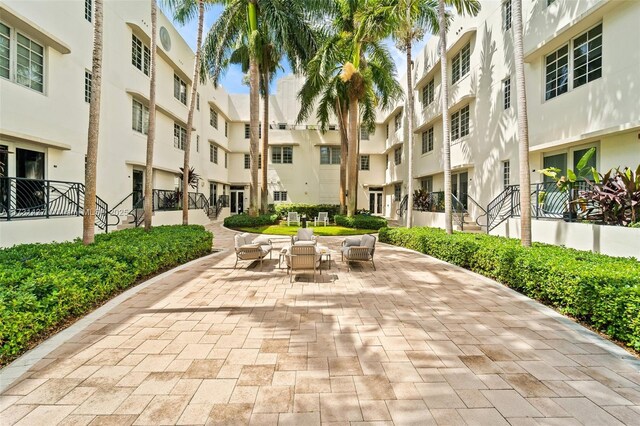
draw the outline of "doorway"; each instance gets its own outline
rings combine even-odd
[[[0,214],[5,213],[8,209],[9,179],[0,179]],[[9,154],[8,146],[4,145],[0,145],[0,178],[7,177],[8,175],[8,152]]]
[[[240,214],[244,212],[244,187],[231,187],[230,194],[230,208],[231,214]]]
[[[382,214],[383,198],[383,193],[382,188],[370,188],[369,191],[369,211],[373,214]]]
[[[138,206],[141,202],[143,198],[144,180],[144,172],[141,170],[137,170],[133,169],[132,179],[133,207]]]
[[[217,183],[213,182],[209,182],[209,191],[210,195],[209,198],[209,202],[211,206],[216,206],[217,204]]]
[[[468,190],[468,172],[463,172],[452,175],[452,194],[458,199],[465,209],[468,208],[468,202],[467,198]]]
[[[44,153],[31,150],[16,148],[16,177],[21,178],[16,181],[16,209],[21,210],[45,209],[45,198],[44,166],[45,164]]]

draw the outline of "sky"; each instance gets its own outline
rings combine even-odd
[[[221,85],[229,93],[241,93],[248,94],[250,88],[243,81],[244,76],[239,65],[231,65],[221,79]],[[174,21],[173,23],[175,27],[191,48],[195,51],[196,43],[197,23],[195,20],[183,26]],[[398,75],[403,75],[406,68],[405,54],[397,49],[391,40],[384,40],[396,64]],[[217,19],[223,10],[223,6],[219,5],[209,5],[205,15],[205,20],[204,25],[205,33]],[[283,61],[281,70],[277,71],[276,76],[272,81],[271,86],[271,91],[275,90],[276,84],[280,77],[290,74],[291,71],[287,63]],[[413,48],[414,56],[421,51],[423,47],[430,37],[429,34],[420,41],[414,44]],[[171,19],[171,14],[166,8],[161,7],[164,13]]]

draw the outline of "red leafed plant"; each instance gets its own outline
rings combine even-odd
[[[618,168],[611,170],[604,175],[598,174],[593,175],[596,179],[594,183],[588,181],[590,189],[580,192],[578,203],[587,204],[587,217],[611,225],[629,226],[640,221],[640,164],[635,171],[627,167],[622,170]]]

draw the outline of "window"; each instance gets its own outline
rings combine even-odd
[[[174,147],[179,149],[184,150],[184,148],[186,140],[186,129],[179,125],[175,123],[174,124]]]
[[[424,178],[420,181],[421,187],[421,189],[425,191],[430,193],[433,192],[433,176],[429,176]]]
[[[140,133],[147,134],[148,132],[149,112],[148,107],[144,106],[139,102],[133,99],[132,104],[132,129]]]
[[[341,152],[339,147],[320,147],[320,165],[331,165],[340,164],[340,158]]]
[[[150,72],[150,49],[138,38],[134,35],[132,35],[132,64],[146,75],[149,76]]]
[[[452,82],[454,84],[467,74],[470,70],[470,42],[461,49],[461,51],[453,58],[452,65]]]
[[[469,106],[467,105],[455,113],[451,117],[451,139],[452,141],[463,137],[469,134]]]
[[[197,93],[196,104],[196,108],[199,112],[200,108],[200,95],[201,94]]]
[[[218,164],[218,147],[212,144],[210,144],[210,162],[215,163],[213,164]]]
[[[502,166],[503,164],[503,188],[505,188],[510,185],[510,162],[508,159],[507,161],[503,161]]]
[[[227,168],[228,168],[228,154],[226,151],[224,154],[224,167]]]
[[[210,125],[216,129],[218,129],[218,113],[212,108],[210,108]]]
[[[0,23],[0,76],[9,79],[10,77],[10,49],[11,41],[10,36],[11,32],[9,27],[4,25],[5,24]]]
[[[511,82],[510,77],[507,77],[503,82],[503,108],[506,110],[510,108],[511,106]]]
[[[91,97],[91,93],[92,75],[90,71],[85,70],[84,80],[85,84],[85,88],[84,93],[85,102],[90,103]]]
[[[402,112],[401,112],[397,114],[394,119],[394,131],[398,131],[401,128],[402,124]]]
[[[225,119],[224,126],[224,133],[225,137],[228,137],[228,123]]]
[[[16,76],[17,83],[35,90],[39,92],[43,92],[44,74],[44,48],[27,37],[17,32]]]
[[[85,0],[84,5],[84,14],[85,18],[88,22],[92,22],[92,0]]]
[[[394,152],[394,161],[395,165],[397,165],[401,164],[402,158],[402,148],[396,148]]]
[[[422,89],[422,100],[423,108],[427,106],[432,103],[435,99],[434,85],[434,81],[433,79],[427,83]]]
[[[546,75],[545,100],[548,100],[558,96],[568,91],[568,76],[569,72],[568,59],[568,44],[555,51],[546,57]]]
[[[573,40],[573,87],[575,88],[602,77],[602,23]]]
[[[554,0],[547,0],[546,2],[547,6],[548,6],[554,3],[556,1]]]
[[[401,201],[401,184],[395,184],[394,187],[394,201]]]
[[[244,154],[244,168],[246,169],[250,169],[250,154]],[[262,154],[259,154],[258,161],[258,169],[261,169],[262,159]]]
[[[359,160],[359,169],[362,170],[366,171],[370,170],[370,156],[368,155],[360,155]]]
[[[328,128],[330,131],[334,131],[337,130],[337,126],[334,124],[330,124],[328,127]]]
[[[245,139],[250,139],[250,125],[249,123],[245,123],[245,132],[244,130],[245,135]],[[262,134],[261,128],[262,130],[261,123],[259,123],[259,127],[258,134],[259,138],[261,138]]]
[[[573,151],[573,170],[577,172],[577,165],[580,160],[587,152],[591,147],[580,149]],[[590,158],[585,167],[593,168],[597,168],[596,167],[597,148],[596,151]]]
[[[287,201],[287,191],[274,191],[273,194],[274,201]]]
[[[422,135],[422,154],[433,151],[434,147],[434,131],[433,127],[432,127],[423,132]]]
[[[285,123],[278,123],[277,125],[277,129],[280,130],[286,130],[287,128],[287,124]]]
[[[369,140],[369,129],[365,127],[361,127],[360,130],[360,139],[363,140]]]
[[[503,30],[507,31],[508,30],[512,27],[512,7],[511,0],[505,0],[502,4],[502,6]]]
[[[196,151],[199,152],[200,140],[200,136],[198,135],[196,135]]]
[[[387,154],[386,159],[385,165],[385,169],[388,170],[389,168],[390,161],[390,157],[389,154]]]
[[[283,146],[279,147],[272,147],[272,164],[292,164],[292,154],[293,148],[290,146]]]
[[[186,83],[178,76],[174,74],[174,97],[182,103],[186,105],[187,101],[187,90]]]

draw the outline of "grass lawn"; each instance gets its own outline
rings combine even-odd
[[[322,236],[340,236],[361,235],[367,233],[377,233],[378,230],[350,228],[333,225],[327,226],[319,226],[315,227],[311,226],[315,235]],[[233,228],[242,231],[252,233],[275,235],[296,235],[297,231],[300,227],[298,226],[274,225],[262,225],[264,226],[249,227]]]

